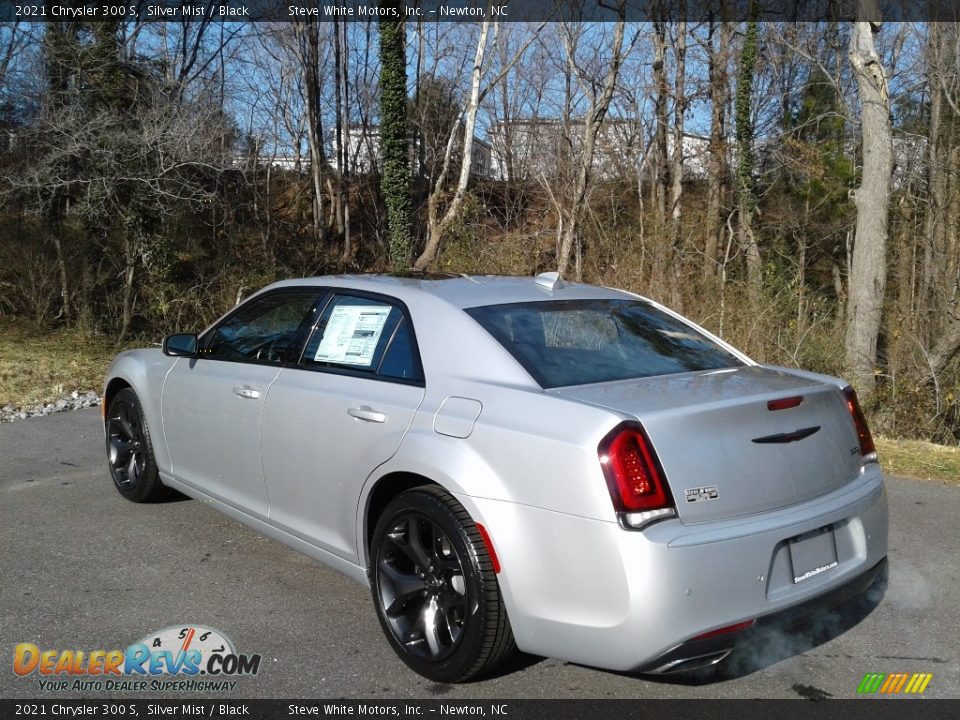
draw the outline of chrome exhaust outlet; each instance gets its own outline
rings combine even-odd
[[[723,660],[732,652],[732,648],[726,649],[692,657],[678,658],[656,668],[645,671],[650,674],[669,674],[701,669],[715,665]]]

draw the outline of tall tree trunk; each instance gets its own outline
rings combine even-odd
[[[685,91],[685,71],[687,23],[681,19],[677,26],[674,49],[675,61],[673,146],[671,162],[670,227],[670,276],[671,300],[674,308],[682,312],[682,296],[680,292],[682,281],[682,239],[681,226],[683,190],[685,113],[688,103]],[[681,5],[681,17],[685,15],[685,6]]]
[[[325,155],[323,145],[323,129],[320,105],[319,50],[319,25],[314,22],[298,23],[295,26],[300,41],[303,81],[306,87],[307,111],[307,135],[310,158],[310,172],[313,194],[312,214],[314,234],[318,242],[323,240],[325,233],[325,210],[323,180],[323,167],[325,163]]]
[[[862,22],[853,23],[849,49],[849,58],[858,85],[861,110],[863,165],[861,184],[853,194],[857,217],[849,290],[849,303],[846,338],[846,361],[855,387],[862,395],[870,395],[874,390],[877,347],[886,282],[886,249],[888,233],[888,215],[893,160],[887,84],[885,72],[874,46],[873,34],[880,31],[880,23]],[[879,17],[878,7],[870,0],[858,0],[857,17]]]
[[[70,296],[66,258],[61,235],[62,226],[54,227],[51,237],[55,249],[60,287],[60,291],[62,302],[62,315],[64,322],[67,326],[71,326],[72,314],[72,309],[70,300]]]
[[[738,241],[745,258],[751,295],[755,300],[759,295],[761,280],[761,260],[753,226],[753,218],[756,207],[753,143],[754,137],[751,109],[755,67],[758,53],[758,28],[756,19],[751,19],[747,24],[741,55],[735,102],[735,120],[738,157],[737,178],[738,213]],[[751,3],[751,16],[754,9]]]
[[[666,23],[662,19],[654,20],[654,57],[652,66],[655,90],[655,127],[653,161],[654,193],[654,205],[657,215],[658,232],[665,227],[667,211],[666,207],[669,184],[668,179],[668,156],[667,105],[669,92],[666,71]],[[663,13],[662,5],[658,3],[654,9],[655,13]]]
[[[332,25],[334,44],[334,84],[335,106],[335,157],[337,170],[336,177],[336,189],[333,196],[335,230],[338,237],[342,237],[345,229],[344,218],[345,213],[344,202],[344,184],[343,177],[345,166],[344,137],[344,107],[341,68],[342,58],[341,37],[340,32],[342,23],[334,18]]]
[[[123,243],[125,266],[123,274],[122,309],[122,322],[118,341],[122,342],[128,333],[132,322],[134,301],[134,296],[133,292],[136,266],[135,243],[126,232]]]
[[[337,71],[343,75],[341,83],[344,111],[343,120],[345,131],[342,140],[342,163],[340,170],[343,222],[343,249],[342,262],[345,267],[352,262],[355,254],[351,233],[350,214],[350,109],[349,56],[349,45],[347,33],[348,24],[343,23],[341,27],[343,35],[342,51],[341,55],[342,65]]]
[[[946,267],[946,214],[948,202],[946,165],[949,161],[949,154],[944,152],[943,141],[944,130],[942,121],[944,113],[943,90],[940,83],[941,73],[949,72],[943,65],[945,39],[947,35],[941,23],[932,22],[928,30],[928,83],[930,94],[930,112],[927,149],[928,183],[921,278],[918,301],[919,331],[926,348],[932,347],[938,330],[935,314],[941,309],[937,300],[939,282]]]
[[[930,269],[923,268],[923,282],[930,284],[928,316],[930,351],[928,357],[927,380],[939,384],[939,376],[960,350],[960,251],[958,236],[960,232],[960,151],[956,145],[960,130],[960,70],[957,26],[952,23],[931,23],[929,30],[928,80],[931,94],[931,112],[929,168],[930,195],[924,251],[924,266],[929,256]]]
[[[382,0],[381,7],[394,9],[398,19],[380,20],[380,47],[381,73],[380,90],[383,173],[381,179],[381,191],[386,205],[390,242],[390,261],[394,270],[403,270],[409,265],[412,251],[411,224],[410,178],[407,118],[407,91],[404,4],[398,0]]]
[[[726,108],[729,92],[727,69],[730,41],[730,25],[721,18],[721,22],[710,21],[710,42],[709,73],[711,104],[711,128],[708,167],[708,190],[705,253],[703,272],[704,278],[716,275],[719,258],[719,251],[723,226],[722,209],[727,186],[727,161]],[[714,46],[713,36],[719,30],[719,47]]]

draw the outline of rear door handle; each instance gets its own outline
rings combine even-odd
[[[260,391],[249,387],[244,386],[242,387],[234,387],[232,392],[242,398],[251,399],[256,399],[260,397]]]
[[[376,411],[366,406],[362,406],[358,408],[350,408],[346,411],[349,415],[356,418],[367,422],[384,423],[386,420],[386,414],[382,412]]]

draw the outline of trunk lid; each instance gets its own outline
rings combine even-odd
[[[862,466],[857,433],[839,387],[771,368],[751,366],[554,389],[549,392],[634,416],[643,424],[660,460],[682,522],[693,523],[732,518],[789,506],[830,492],[853,480]],[[802,396],[801,403],[772,411],[767,402]]]

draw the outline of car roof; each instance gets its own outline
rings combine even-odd
[[[552,283],[552,278],[543,276],[529,277],[435,273],[401,272],[403,273],[318,276],[280,281],[264,289],[304,286],[332,286],[387,294],[404,301],[431,296],[459,308],[467,308],[487,305],[569,299],[636,299],[635,295],[615,289],[565,281]]]

